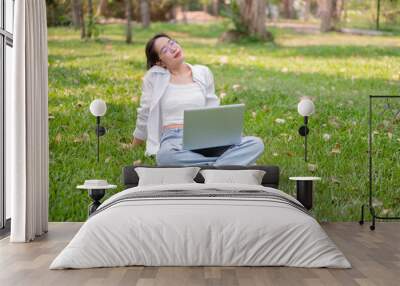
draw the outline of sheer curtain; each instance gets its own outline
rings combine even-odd
[[[45,0],[20,0],[15,2],[14,35],[14,54],[13,91],[10,98],[6,98],[6,187],[11,189],[11,231],[10,242],[27,242],[48,231],[48,187],[49,183],[48,174],[48,79],[47,40],[46,5]]]

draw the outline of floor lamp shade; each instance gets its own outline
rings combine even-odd
[[[104,116],[106,112],[107,108],[106,104],[103,100],[99,99],[95,99],[97,100],[93,100],[90,105],[90,111],[94,116],[99,117]]]
[[[300,101],[298,105],[298,113],[302,116],[308,116],[312,115],[315,111],[315,107],[313,101],[312,101],[309,99],[304,99]]]

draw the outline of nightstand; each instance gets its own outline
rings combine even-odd
[[[311,209],[313,205],[313,181],[317,181],[322,179],[319,177],[291,177],[288,179],[296,181],[296,190],[297,200],[302,203],[307,210]]]
[[[106,180],[86,180],[84,185],[81,185],[77,186],[77,189],[84,189],[88,190],[88,194],[89,196],[92,200],[92,204],[88,206],[88,215],[90,216],[101,204],[100,200],[104,197],[105,193],[105,191],[109,189],[113,189],[117,187],[116,185],[112,185],[108,184]]]

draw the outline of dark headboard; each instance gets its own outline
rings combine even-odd
[[[251,165],[249,166],[233,165],[215,166],[207,165],[197,166],[203,169],[223,169],[228,170],[255,169],[262,170],[266,171],[266,172],[262,180],[262,186],[270,187],[278,189],[279,185],[279,167],[275,166],[259,165]],[[136,167],[162,168],[175,167],[173,168],[182,167],[188,167],[186,166],[161,166],[139,165],[133,166],[127,166],[123,168],[122,177],[122,182],[126,188],[137,187],[139,178],[135,170]],[[197,183],[204,183],[204,178],[199,172],[194,179]]]

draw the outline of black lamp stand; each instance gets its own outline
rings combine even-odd
[[[99,156],[100,140],[99,141],[101,135],[102,136],[106,133],[106,129],[102,126],[100,124],[100,116],[96,116],[96,128],[97,142],[97,162],[99,162]]]
[[[298,131],[300,135],[304,137],[305,143],[305,153],[304,157],[306,162],[307,162],[307,136],[309,133],[309,128],[307,127],[308,123],[308,116],[304,116],[304,125],[300,127]]]

